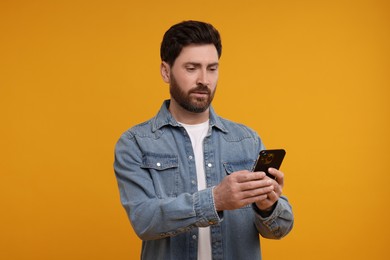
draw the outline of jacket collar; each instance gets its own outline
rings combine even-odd
[[[152,127],[152,131],[154,132],[167,125],[170,125],[175,127],[179,127],[180,125],[175,119],[170,112],[168,108],[169,108],[170,100],[165,100],[156,116],[153,120]],[[215,127],[222,131],[223,132],[227,133],[228,132],[221,120],[220,118],[215,112],[212,106],[211,105],[209,109],[210,117],[210,125],[211,127]]]

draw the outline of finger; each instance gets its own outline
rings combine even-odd
[[[235,177],[237,182],[240,183],[251,182],[249,181],[259,180],[263,179],[265,177],[265,173],[263,172],[256,172],[244,171],[241,171],[233,173]]]
[[[280,185],[283,187],[284,183],[284,173],[279,170],[278,170],[274,168],[269,168],[268,172],[272,175],[275,176],[275,179],[278,183]]]
[[[269,194],[269,193],[273,192],[274,188],[273,186],[266,186],[261,188],[244,191],[241,194],[241,195],[243,199],[255,197]]]
[[[272,204],[276,202],[279,198],[278,194],[275,192],[273,191],[267,194],[268,196],[267,195],[268,199],[272,202]]]
[[[242,205],[247,205],[249,204],[262,202],[267,200],[268,199],[267,194],[263,194],[265,195],[261,195],[253,197],[248,198],[241,201],[244,204]]]
[[[272,184],[274,187],[275,194],[276,192],[279,197],[282,193],[283,187],[274,179],[272,179]]]
[[[275,184],[274,187],[274,192],[280,197],[282,194],[282,188],[279,184]]]
[[[273,185],[273,184],[278,185],[280,185],[275,181],[270,180],[272,179],[264,179],[260,180],[256,180],[244,182],[239,184],[240,190],[244,191],[253,190],[261,188],[269,187]]]

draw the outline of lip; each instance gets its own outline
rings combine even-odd
[[[207,94],[208,96],[209,92],[210,91],[204,90],[194,90],[196,91],[192,91],[191,93],[196,94]]]
[[[208,96],[210,94],[206,91],[204,92],[200,92],[198,91],[196,92],[191,92],[192,95],[200,97]]]

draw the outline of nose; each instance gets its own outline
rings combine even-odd
[[[210,82],[209,82],[207,70],[206,69],[202,70],[204,69],[200,70],[199,71],[199,72],[197,80],[197,84],[200,84],[208,86]]]

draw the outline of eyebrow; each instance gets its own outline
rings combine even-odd
[[[188,62],[184,64],[184,66],[193,65],[191,66],[201,67],[202,65],[201,63],[193,62]],[[207,64],[207,67],[219,66],[219,63],[218,62],[214,62],[214,63]]]

